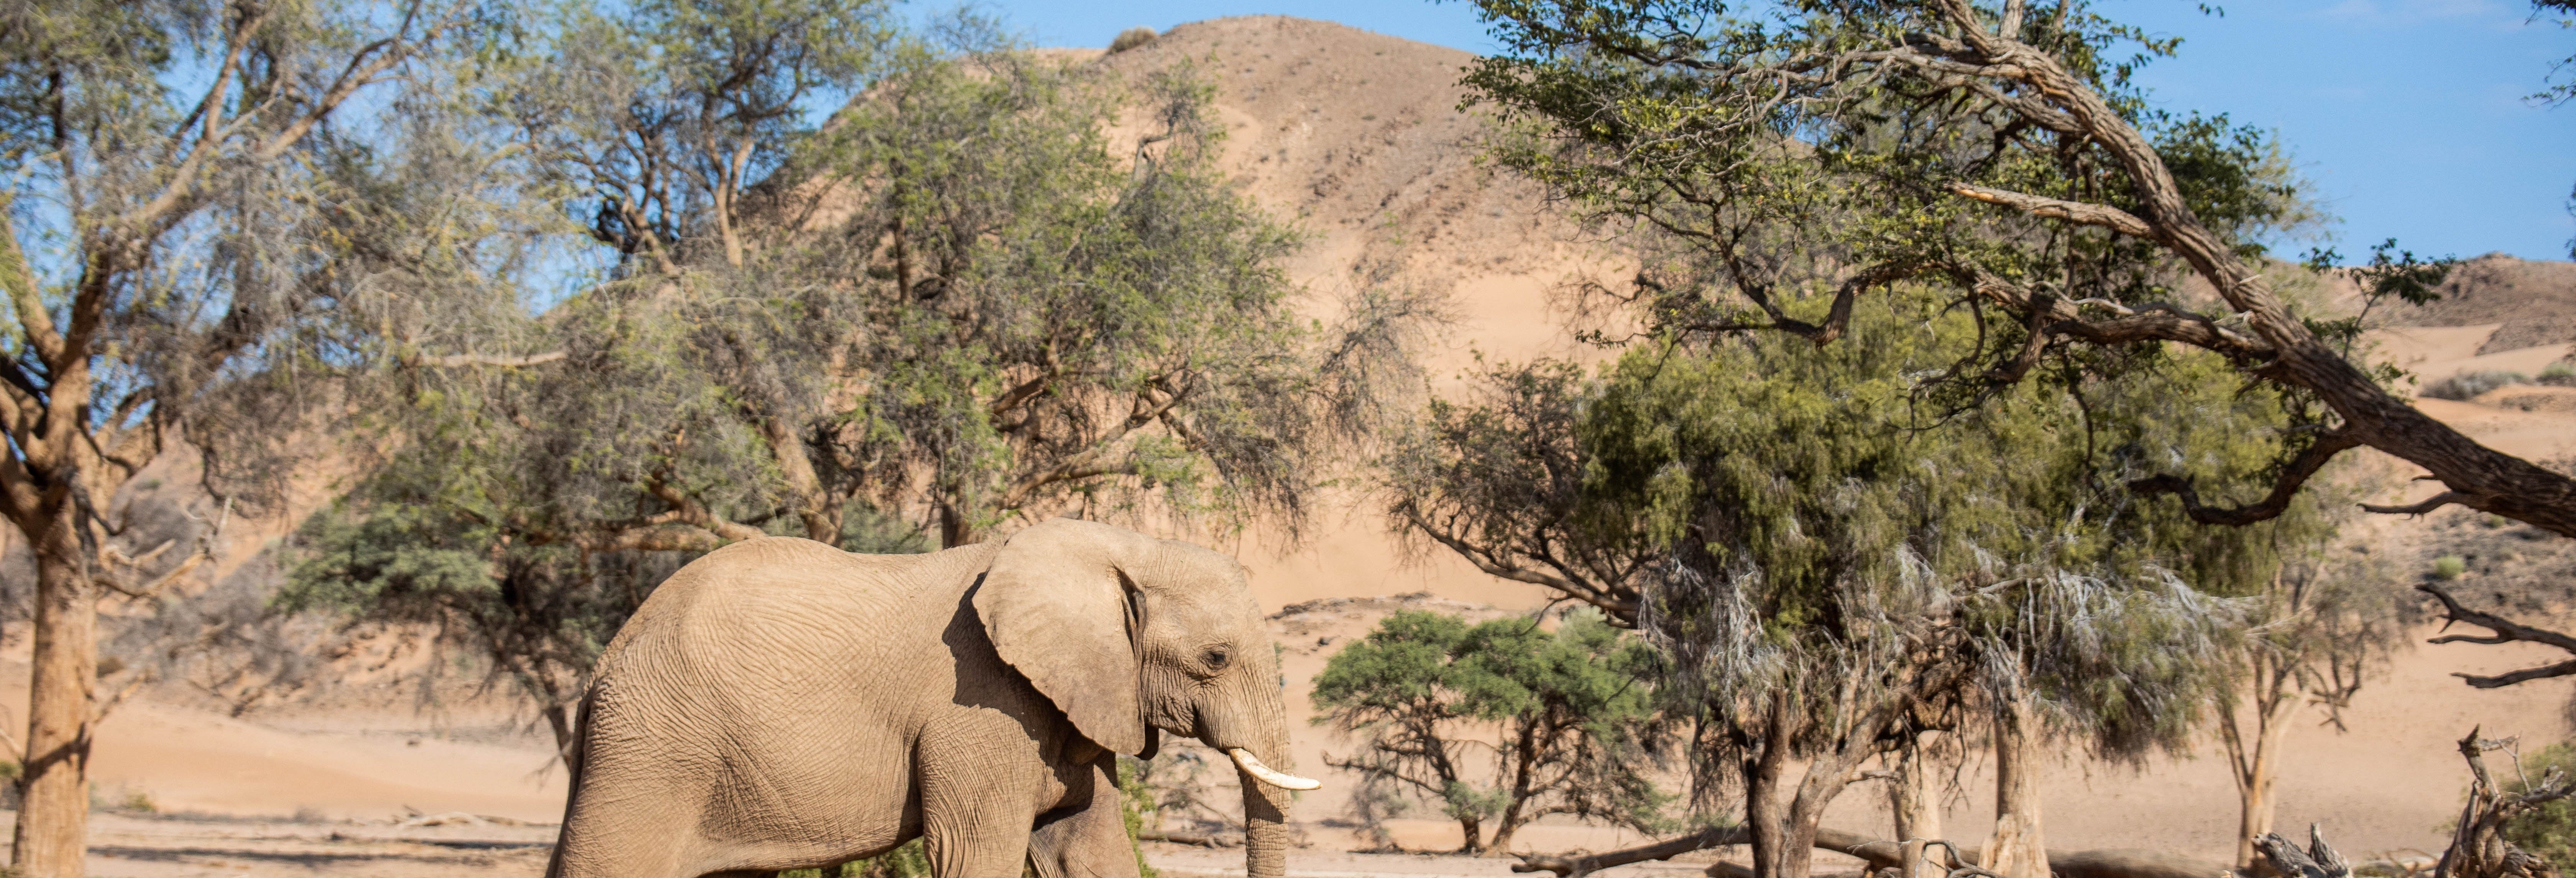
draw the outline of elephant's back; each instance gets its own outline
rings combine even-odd
[[[781,735],[800,729],[874,726],[869,715],[929,694],[908,691],[948,677],[930,666],[948,651],[941,642],[965,593],[990,560],[989,546],[971,546],[923,555],[855,555],[809,539],[773,537],[735,543],[694,561],[667,579],[632,616],[603,653],[596,676],[597,734],[702,741]],[[721,723],[733,733],[705,735],[705,723]],[[742,754],[708,753],[705,757],[728,761]]]
[[[857,653],[902,652],[906,641],[936,640],[949,615],[942,608],[957,601],[989,562],[993,550],[984,544],[918,555],[858,555],[802,538],[771,537],[734,543],[691,562],[662,583],[621,629],[601,656],[600,676],[679,672],[679,664],[706,672],[749,661],[783,684],[806,664],[838,665],[843,673]]]

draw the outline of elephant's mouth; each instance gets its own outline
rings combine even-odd
[[[1322,784],[1316,780],[1283,773],[1268,767],[1246,749],[1237,747],[1225,751],[1243,772],[1266,784],[1283,789],[1304,791],[1318,789]]]

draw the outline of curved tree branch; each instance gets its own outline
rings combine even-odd
[[[2417,585],[2417,590],[2433,596],[2443,604],[2446,630],[2450,624],[2461,623],[2486,628],[2493,632],[2491,636],[2447,635],[2428,640],[2433,644],[2453,643],[2496,644],[2515,642],[2528,642],[2554,647],[2576,655],[2576,636],[2530,627],[2487,613],[2465,608],[2442,587],[2428,583]],[[2576,658],[2556,664],[2524,669],[2493,676],[2453,673],[2475,688],[2492,689],[2532,680],[2576,675]]]
[[[2145,495],[2172,494],[2179,498],[2185,511],[2193,520],[2206,524],[2241,526],[2271,519],[2282,513],[2309,479],[2331,459],[2343,452],[2361,446],[2360,441],[2344,431],[2332,431],[2322,435],[2282,468],[2270,493],[2260,502],[2240,507],[2221,507],[2202,504],[2190,478],[2168,474],[2135,480],[2128,483],[2129,490]]]

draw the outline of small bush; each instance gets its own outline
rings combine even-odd
[[[2576,799],[2562,798],[2542,805],[2517,817],[2505,826],[2502,836],[2516,846],[2562,867],[2576,862]],[[2521,794],[2529,791],[2524,778],[2539,782],[2553,768],[2576,774],[2576,746],[2562,741],[2521,760],[2520,775],[2504,782],[2507,794]]]
[[[2419,395],[2425,397],[2452,400],[2468,400],[2502,386],[2528,382],[2529,378],[2521,373],[2504,371],[2465,372],[2433,383],[2424,388]]]
[[[102,792],[94,787],[91,792],[91,805],[93,810],[138,814],[157,813],[157,804],[145,791],[127,787],[112,797],[102,796]]]
[[[1152,28],[1139,26],[1121,31],[1113,40],[1107,50],[1109,54],[1115,54],[1147,44],[1156,39],[1159,35]]]
[[[2447,581],[2456,580],[2466,572],[2465,561],[2460,555],[2438,557],[2433,563],[2430,574],[2436,581]]]
[[[2559,387],[2576,387],[2576,364],[2564,361],[2550,363],[2534,380],[2534,383]]]

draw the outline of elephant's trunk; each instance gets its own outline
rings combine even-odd
[[[1285,854],[1289,843],[1287,820],[1295,790],[1318,787],[1314,781],[1295,776],[1287,724],[1275,667],[1265,662],[1256,673],[1246,675],[1249,685],[1235,697],[1206,706],[1199,717],[1202,740],[1235,760],[1245,814],[1247,878],[1285,878]]]
[[[1239,769],[1238,776],[1244,800],[1246,835],[1246,878],[1285,878],[1285,854],[1288,844],[1287,816],[1292,792],[1262,782],[1250,772]]]

